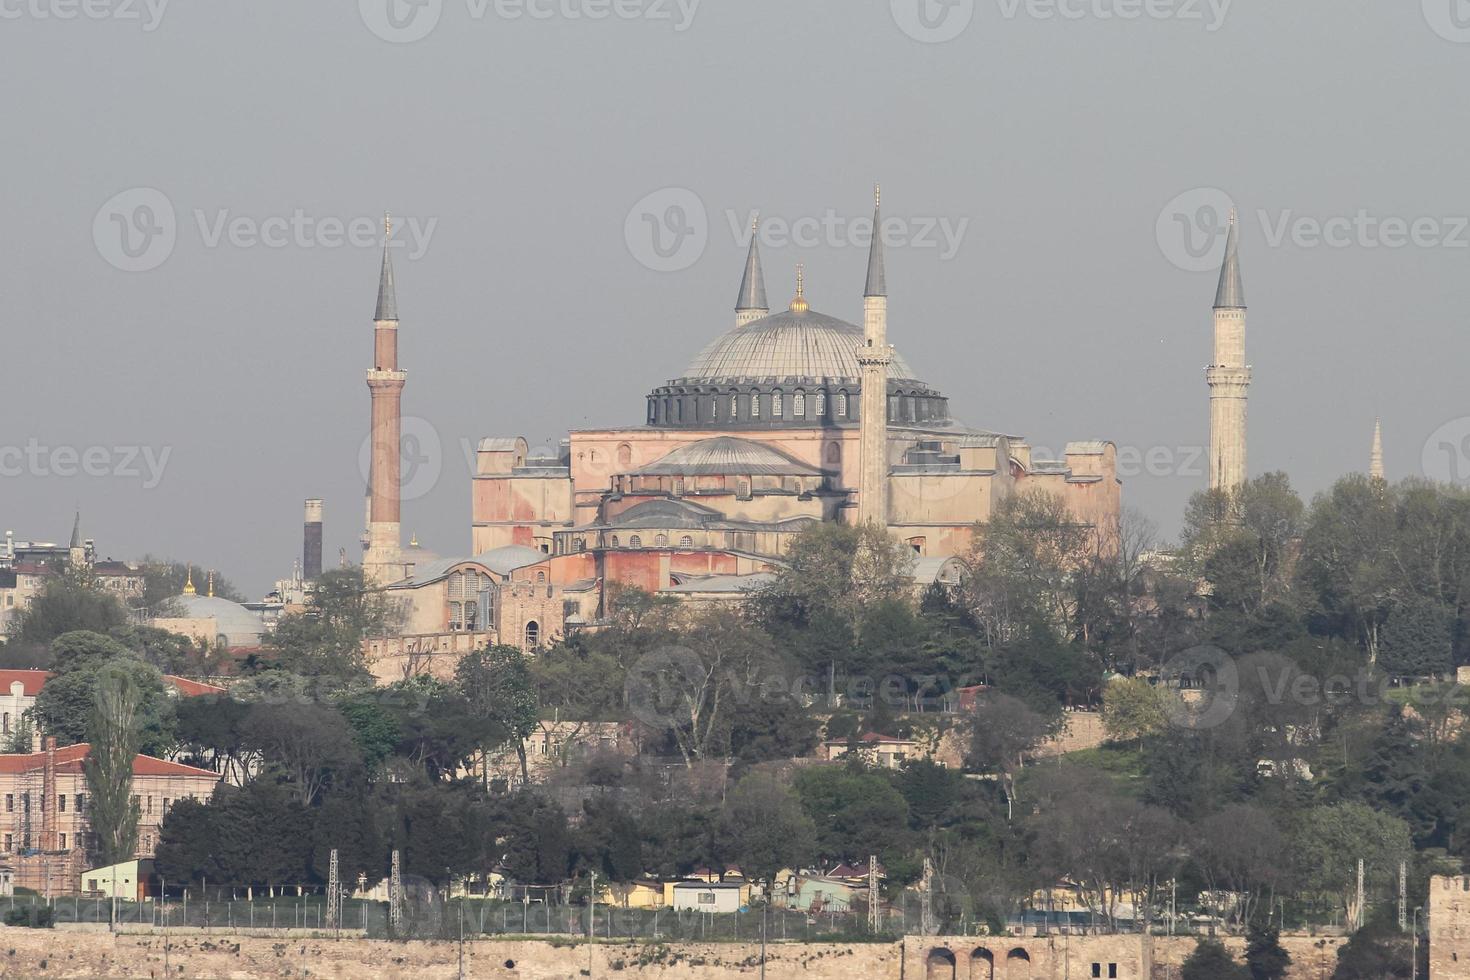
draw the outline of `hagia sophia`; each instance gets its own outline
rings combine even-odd
[[[751,239],[730,326],[646,397],[643,425],[573,430],[554,456],[532,454],[524,437],[495,435],[479,440],[471,490],[470,555],[419,563],[400,543],[399,399],[406,379],[397,358],[398,313],[391,258],[385,247],[374,324],[374,365],[366,374],[371,396],[372,444],[363,570],[405,610],[402,635],[370,642],[369,659],[384,680],[423,668],[423,661],[496,641],[530,649],[603,620],[609,595],[622,585],[699,602],[733,598],[768,579],[794,535],[815,522],[878,522],[915,553],[914,575],[919,584],[955,576],[975,531],[1007,496],[1034,488],[1056,496],[1077,521],[1104,528],[1120,514],[1120,489],[1113,443],[1095,440],[1069,442],[1061,459],[1036,459],[1023,436],[965,426],[951,416],[948,399],[887,343],[887,283],[881,234],[870,246],[861,326],[811,308],[799,272],[795,298],[774,313],[768,300],[757,237]],[[875,199],[874,228],[882,228],[881,202]]]

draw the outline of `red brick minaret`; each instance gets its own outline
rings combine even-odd
[[[371,398],[370,506],[368,510],[367,547],[363,562],[365,577],[372,582],[385,585],[404,577],[400,549],[400,490],[401,464],[400,441],[401,394],[407,373],[399,369],[397,353],[398,316],[389,244],[391,237],[391,218],[385,215],[385,238],[374,330],[374,365],[365,375]]]

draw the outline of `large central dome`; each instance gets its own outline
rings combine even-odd
[[[810,310],[799,312],[787,310],[738,327],[713,340],[689,365],[680,380],[691,383],[733,380],[784,379],[857,381],[862,375],[855,355],[864,338],[862,327]],[[889,375],[894,379],[914,379],[914,373],[902,357],[895,352]]]

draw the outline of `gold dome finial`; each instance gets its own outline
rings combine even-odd
[[[803,313],[808,311],[809,305],[804,296],[804,266],[798,262],[796,269],[796,296],[791,302],[789,308],[791,312]]]
[[[192,581],[192,565],[186,566],[186,583],[183,590],[183,595],[196,595],[197,591]]]
[[[420,547],[415,533],[411,533],[410,547],[416,548]]]

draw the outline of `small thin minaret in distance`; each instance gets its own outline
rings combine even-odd
[[[1214,357],[1206,372],[1210,395],[1211,418],[1210,433],[1210,488],[1231,491],[1247,480],[1247,401],[1252,369],[1245,362],[1246,307],[1238,253],[1238,225],[1236,213],[1231,209],[1225,255],[1214,305]]]
[[[888,527],[888,376],[892,353],[886,338],[887,310],[886,278],[881,233],[881,188],[874,186],[875,205],[873,231],[864,296],[864,339],[856,354],[862,373],[860,411],[860,447],[858,499],[859,523],[872,522],[883,528]]]
[[[1380,419],[1375,418],[1372,446],[1370,453],[1369,474],[1371,480],[1384,480],[1385,476]]]

